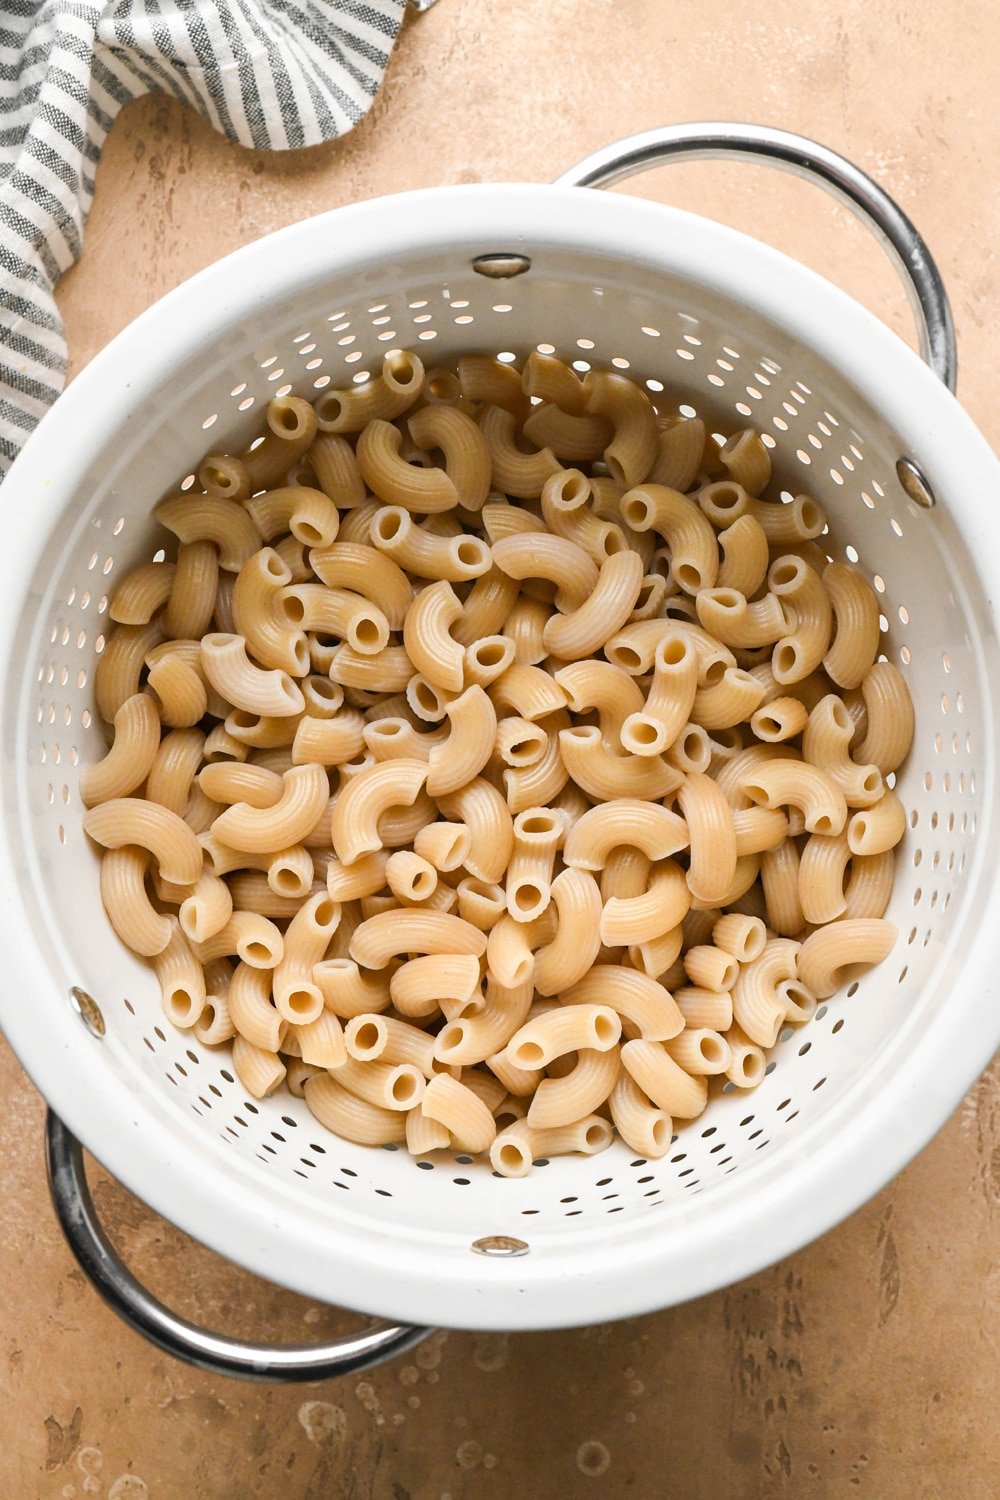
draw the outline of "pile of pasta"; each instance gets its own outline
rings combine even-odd
[[[536,351],[518,369],[485,355],[427,372],[413,352],[393,351],[377,379],[307,401],[290,394],[269,402],[264,433],[245,453],[209,455],[192,486],[160,502],[154,513],[177,547],[131,572],[113,592],[110,633],[94,677],[97,708],[115,732],[107,756],[80,774],[86,831],[102,848],[101,893],[115,932],[156,967],[167,1017],[211,1047],[225,1046],[248,1093],[264,1098],[284,1083],[330,1131],[358,1142],[489,1154],[495,1173],[516,1177],[555,1153],[602,1151],[617,1132],[634,1153],[662,1156],[675,1126],[705,1110],[711,1080],[754,1088],[783,1027],[804,1023],[848,977],[888,955],[897,934],[885,917],[905,815],[891,786],[913,736],[913,709],[902,674],[880,653],[879,604],[861,571],[826,555],[824,510],[808,495],[773,500],[770,449],[751,428],[722,440],[613,370],[585,373]]]

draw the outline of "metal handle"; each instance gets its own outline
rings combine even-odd
[[[954,391],[957,377],[957,351],[950,303],[940,273],[923,238],[897,203],[869,176],[845,157],[806,137],[771,127],[731,122],[689,122],[653,129],[599,150],[556,179],[556,185],[594,187],[604,186],[673,160],[756,158],[820,185],[851,210],[873,232],[893,262],[906,287],[917,324],[922,356],[949,390]]]
[[[216,1374],[262,1381],[313,1381],[367,1369],[408,1350],[429,1335],[430,1328],[382,1323],[358,1334],[317,1346],[301,1345],[274,1348],[216,1334],[196,1326],[173,1313],[134,1278],[111,1245],[96,1214],[84,1172],[82,1145],[51,1109],[46,1118],[46,1160],[50,1190],[57,1217],[74,1256],[96,1290],[126,1323],[166,1353]]]

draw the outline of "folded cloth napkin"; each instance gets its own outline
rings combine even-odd
[[[5,472],[35,425],[62,389],[66,371],[66,343],[52,292],[56,280],[79,256],[100,150],[118,110],[147,91],[163,91],[195,107],[214,127],[246,147],[283,150],[327,141],[348,132],[370,109],[403,19],[407,0],[2,0],[0,7],[0,477]],[[409,0],[414,9],[427,9],[434,0]]]

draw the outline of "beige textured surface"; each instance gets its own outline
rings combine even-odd
[[[986,1077],[934,1144],[876,1201],[813,1247],[730,1291],[647,1319],[553,1336],[448,1335],[368,1377],[302,1389],[256,1388],[203,1376],[156,1354],[114,1320],[75,1270],[46,1205],[41,1148],[41,1103],[8,1053],[0,1061],[4,1211],[0,1216],[1,1493],[5,1500],[72,1500],[89,1495],[167,1500],[447,1500],[599,1496],[678,1500],[869,1496],[876,1500],[990,1500],[1000,1490],[1000,1442],[995,1416],[1000,1364],[997,1260],[1000,1226],[1000,1071]],[[929,238],[953,294],[960,337],[962,399],[995,444],[1000,437],[994,387],[1000,217],[994,144],[1000,117],[1000,15],[994,1],[772,0],[765,8],[723,0],[446,0],[406,33],[371,119],[345,143],[276,159],[232,148],[179,106],[149,98],[128,109],[114,128],[100,172],[84,258],[60,294],[76,369],[149,302],[222,253],[291,220],[364,197],[431,183],[549,177],[601,143],[669,119],[747,117],[802,130],[841,148],[882,178]],[[753,168],[685,167],[647,177],[638,190],[721,218],[770,239],[843,285],[903,332],[908,329],[902,296],[864,233],[811,189]],[[338,1327],[337,1317],[218,1263],[99,1176],[97,1199],[130,1259],[155,1288],[221,1327],[300,1338]]]

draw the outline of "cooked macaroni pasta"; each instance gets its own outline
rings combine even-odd
[[[523,1176],[539,1158],[604,1150],[615,1135],[645,1159],[665,1156],[676,1125],[697,1117],[720,1089],[757,1087],[782,1028],[806,1024],[822,1000],[891,950],[896,930],[885,918],[906,815],[893,784],[915,730],[905,674],[881,654],[880,601],[860,566],[832,559],[824,509],[809,495],[777,497],[771,442],[749,427],[724,436],[624,375],[534,351],[519,370],[510,356],[472,355],[427,372],[416,354],[394,349],[364,384],[271,400],[256,444],[210,455],[153,512],[176,544],[127,574],[107,603],[109,627],[92,685],[110,748],[79,773],[84,829],[101,850],[100,891],[114,932],[156,971],[164,1014],[200,1045],[227,1049],[247,1096],[265,1099],[285,1084],[322,1126],[358,1144],[483,1153],[499,1176]]]

